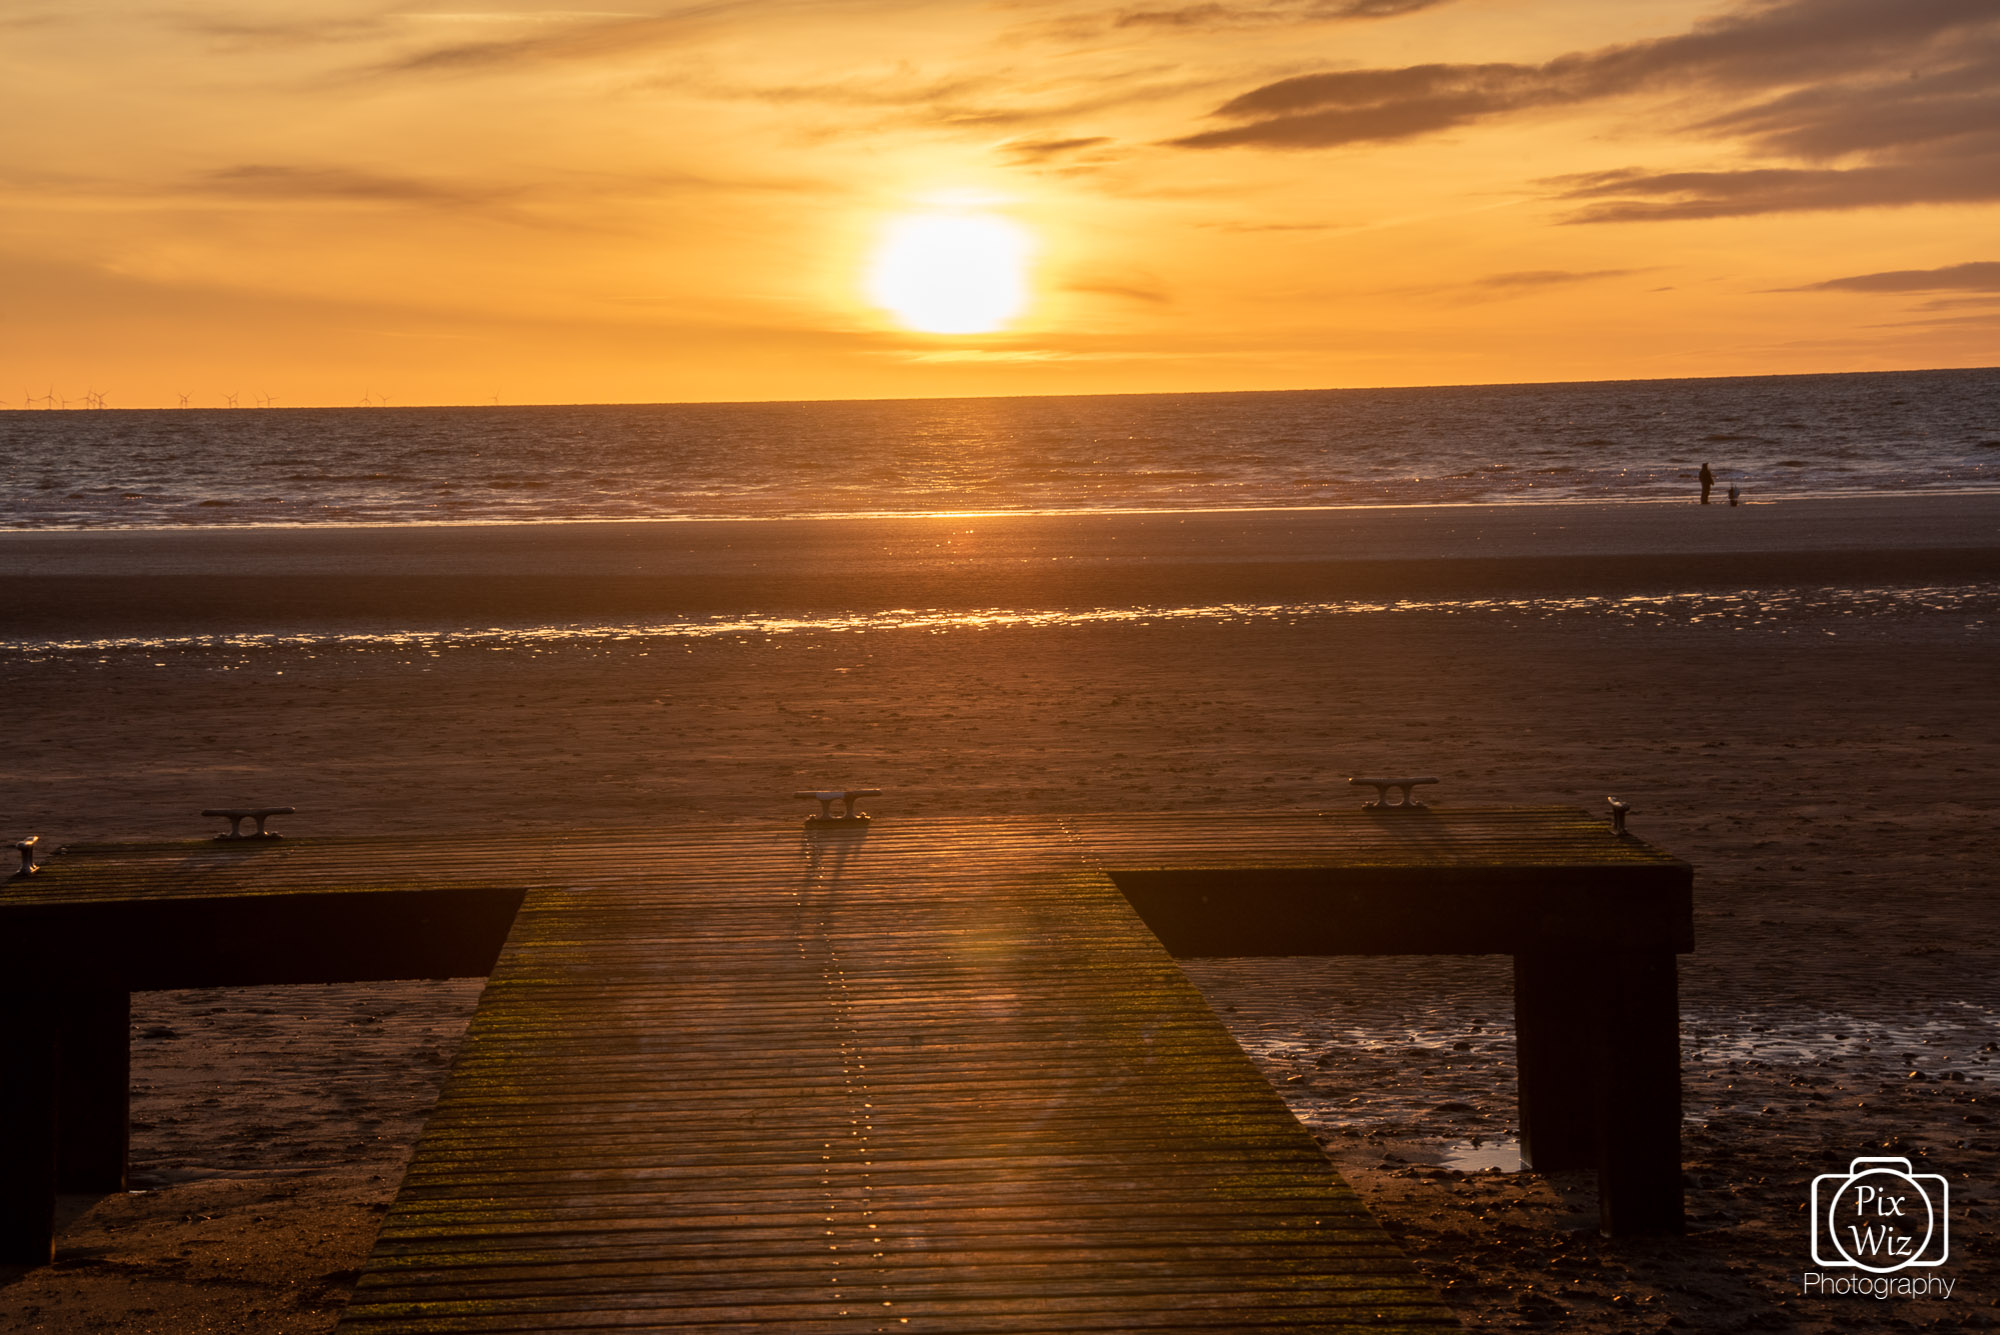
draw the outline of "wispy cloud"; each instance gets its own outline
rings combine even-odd
[[[1975,261],[1932,269],[1888,271],[1833,279],[1786,290],[1797,291],[1889,292],[1894,293],[1959,291],[1963,292],[2000,293],[2000,261]]]
[[[1635,169],[1553,179],[1561,199],[1589,202],[1567,220],[1579,223],[1641,222],[1932,203],[1974,203],[2000,199],[2000,142],[1938,159],[1841,169],[1762,168],[1707,172],[1649,172]]]
[[[1449,4],[1454,0],[1187,0],[1127,0],[1121,4],[1062,13],[1030,24],[1010,34],[1010,40],[1051,40],[1088,45],[1107,37],[1121,42],[1134,38],[1257,32],[1279,28],[1342,24],[1387,19]]]
[[[1196,226],[1228,232],[1250,233],[1267,232],[1301,232],[1308,233],[1340,230],[1346,225],[1334,223],[1272,223],[1223,220],[1196,223]]]
[[[1990,0],[1919,0],[1891,5],[1874,0],[1781,0],[1750,5],[1679,34],[1562,55],[1543,63],[1432,64],[1310,73],[1265,84],[1229,99],[1209,115],[1223,124],[1169,141],[1183,148],[1319,149],[1400,141],[1530,112],[1642,95],[1699,95],[1726,108],[1683,127],[1694,136],[1734,142],[1782,165],[1702,172],[1629,169],[1553,181],[1560,197],[1585,201],[1574,222],[1629,221],[2000,198],[2000,8]]]
[[[1085,176],[1113,169],[1126,160],[1127,155],[1118,145],[1118,140],[1104,136],[1071,136],[1046,138],[1017,138],[995,145],[993,151],[1006,166],[1033,170],[1039,174],[1067,177]]]
[[[1393,69],[1361,70],[1296,76],[1251,90],[1219,106],[1212,116],[1245,122],[1230,128],[1202,132],[1172,141],[1176,146],[1196,148],[1255,146],[1278,148],[1324,148],[1356,143],[1391,141],[1440,130],[1530,103],[1535,96],[1532,68],[1513,64],[1461,65],[1432,64]]]
[[[1106,19],[1112,28],[1151,28],[1210,29],[1389,18],[1434,7],[1450,0],[1308,0],[1304,3],[1211,3],[1129,8],[1111,12]]]
[[[1574,270],[1549,269],[1514,271],[1491,275],[1475,280],[1472,287],[1499,291],[1526,290],[1562,286],[1633,274],[1640,271],[1623,267],[1618,269]]]
[[[819,80],[788,84],[747,86],[716,86],[702,89],[724,97],[780,105],[821,105],[837,107],[890,108],[963,106],[974,100],[1004,92],[1009,81],[1004,70],[939,77],[926,76],[905,66],[832,80]]]
[[[996,150],[1010,162],[1022,165],[1043,162],[1052,158],[1068,156],[1113,142],[1108,138],[1101,136],[1038,139],[1015,139],[999,145]]]
[[[1649,272],[1642,268],[1580,269],[1537,269],[1500,272],[1457,282],[1418,285],[1386,289],[1401,295],[1439,298],[1453,304],[1482,303],[1515,299],[1591,283]]]
[[[1968,327],[1977,328],[2000,328],[2000,310],[1985,313],[1960,316],[1921,318],[1912,320],[1885,322],[1868,327],[1886,329],[1952,329]]]
[[[1127,281],[1087,279],[1069,282],[1064,290],[1081,294],[1103,296],[1149,305],[1167,305],[1172,303],[1173,295],[1161,284],[1145,280]]]
[[[53,10],[40,12],[0,15],[0,30],[21,32],[60,27],[71,21],[70,17]]]
[[[1967,296],[1932,298],[1917,304],[1916,309],[1930,311],[1968,309],[1988,309],[2000,304],[2000,291]]]
[[[451,74],[635,57],[683,40],[740,10],[732,0],[711,1],[644,13],[553,11],[539,13],[462,16],[490,20],[495,27],[514,29],[505,35],[438,41],[425,32],[410,50],[367,67],[359,73],[376,75]]]
[[[251,18],[215,13],[186,12],[163,15],[161,20],[175,30],[208,39],[225,47],[256,48],[317,46],[341,42],[371,41],[396,36],[400,29],[393,12],[337,16],[282,11]]]
[[[1052,76],[1026,66],[988,64],[947,74],[918,70],[903,64],[846,75],[839,79],[770,85],[707,84],[698,88],[703,94],[730,100],[880,112],[875,116],[843,116],[834,124],[808,128],[828,134],[857,135],[895,127],[984,131],[1029,131],[999,146],[1003,155],[1030,166],[1064,154],[1097,150],[1110,142],[1106,136],[1050,132],[1107,111],[1166,102],[1217,87],[1218,76],[1154,60],[1092,69],[1089,73]]]
[[[643,215],[658,199],[696,194],[804,194],[822,197],[839,192],[839,184],[805,178],[729,178],[668,171],[618,173],[578,171],[529,181],[401,175],[336,165],[253,163],[221,168],[163,186],[104,186],[126,195],[151,199],[199,200],[244,206],[295,205],[310,209],[349,206],[357,209],[414,210],[479,219],[532,229],[599,234],[644,233]]]
[[[448,208],[487,207],[518,197],[516,190],[438,180],[388,175],[339,167],[313,167],[271,164],[243,164],[206,173],[190,184],[195,193],[251,200],[409,204]]]

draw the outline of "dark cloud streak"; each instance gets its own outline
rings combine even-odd
[[[1630,170],[1556,182],[1559,197],[1583,203],[1570,222],[1628,222],[1919,203],[1961,203],[2000,199],[2000,6],[1991,0],[1783,0],[1752,4],[1672,36],[1566,54],[1543,63],[1433,64],[1314,73],[1277,80],[1218,105],[1210,119],[1233,123],[1169,140],[1176,147],[1208,150],[1243,147],[1302,150],[1402,141],[1538,109],[1567,107],[1632,95],[1691,96],[1736,103],[1685,128],[1698,136],[1738,141],[1778,165],[1731,171],[1658,173]]]
[[[323,168],[262,164],[247,164],[212,171],[196,181],[196,192],[248,200],[384,203],[452,207],[487,207],[518,193],[489,187],[467,186],[339,168]]]
[[[1207,30],[1318,22],[1334,22],[1390,18],[1438,6],[1450,0],[1336,0],[1299,4],[1271,3],[1222,3],[1218,1],[1161,8],[1127,9],[1110,17],[1109,26],[1114,29],[1155,28]]]
[[[202,174],[170,188],[166,197],[247,205],[293,205],[311,208],[349,206],[357,209],[420,210],[541,230],[598,234],[623,230],[604,210],[605,206],[628,205],[645,208],[660,200],[719,193],[825,194],[826,182],[780,178],[720,178],[676,172],[634,174],[574,173],[533,182],[469,181],[397,175],[339,166],[259,163],[235,165]]]
[[[1788,290],[1803,291],[1887,292],[1892,293],[1956,291],[2000,293],[2000,261],[1975,261],[1925,270],[1897,270],[1839,278]]]
[[[1369,111],[1439,102],[1482,102],[1497,105],[1515,95],[1512,91],[1534,76],[1534,68],[1513,64],[1457,65],[1430,64],[1392,69],[1363,70],[1298,76],[1266,85],[1230,100],[1212,114],[1222,118],[1255,118],[1263,122],[1306,113],[1330,111]]]
[[[1101,136],[1037,139],[1016,139],[1000,145],[996,150],[1012,164],[1027,165],[1045,162],[1055,158],[1066,157],[1112,143],[1111,138]]]
[[[1584,282],[1607,278],[1627,276],[1641,271],[1627,268],[1580,271],[1560,270],[1534,270],[1509,272],[1491,275],[1475,281],[1474,287],[1495,290],[1526,290]]]
[[[1567,219],[1574,223],[1612,223],[1721,218],[1777,213],[1907,205],[1912,203],[1969,204],[2000,200],[2000,152],[1989,151],[1960,159],[1838,169],[1765,168],[1710,172],[1611,172],[1572,181],[1559,197],[1573,201],[1591,201]]]
[[[1067,284],[1064,290],[1081,294],[1105,296],[1148,305],[1171,305],[1173,296],[1162,286],[1151,283],[1098,280],[1084,280]]]
[[[521,36],[435,45],[371,67],[362,73],[373,75],[445,74],[629,57],[678,41],[737,8],[727,0],[714,0],[653,14],[580,17],[574,21],[548,24],[541,30]]]
[[[308,16],[278,16],[254,21],[244,19],[196,14],[173,15],[168,21],[179,30],[200,37],[244,47],[318,46],[337,42],[377,40],[395,35],[397,29],[386,12],[372,15],[343,18]]]
[[[974,75],[918,79],[899,73],[821,83],[749,87],[711,86],[701,90],[715,96],[778,105],[826,106],[881,111],[879,118],[843,118],[832,134],[872,133],[885,127],[913,125],[951,130],[1055,128],[1113,108],[1154,103],[1215,87],[1214,76],[1189,75],[1174,66],[1156,62],[1086,78],[1039,83],[1028,70],[996,67]],[[1034,165],[1043,145],[1084,149],[1110,142],[1103,136],[1045,133],[1025,134],[1000,147],[1003,153],[1016,144],[1024,148],[1021,165]]]
[[[1230,129],[1206,132],[1172,141],[1177,147],[1214,148],[1245,145],[1321,148],[1360,143],[1380,143],[1411,138],[1465,124],[1493,111],[1493,100],[1477,91],[1464,91],[1349,108],[1337,108],[1285,116],[1276,121],[1262,121]],[[1273,138],[1273,125],[1283,125],[1277,142]]]

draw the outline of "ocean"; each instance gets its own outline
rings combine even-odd
[[[0,464],[11,484],[0,504],[0,529],[76,529],[701,519],[956,512],[1156,510],[1657,499],[1692,496],[1701,463],[1751,498],[2000,488],[2000,368],[1828,375],[1391,389],[964,399],[584,406],[185,410],[17,410],[0,412]]]

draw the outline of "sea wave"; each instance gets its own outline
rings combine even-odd
[[[779,518],[947,513],[1070,513],[1687,498],[1702,464],[1752,498],[2000,489],[2000,369],[1721,379],[1405,389],[851,402],[507,407],[0,412],[0,466],[12,484],[0,498],[0,528],[35,530]]]

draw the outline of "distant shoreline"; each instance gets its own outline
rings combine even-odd
[[[0,529],[0,577],[51,572],[45,563],[60,562],[71,573],[143,573],[157,560],[188,573],[242,573],[245,559],[303,573],[410,573],[419,568],[451,569],[470,559],[489,572],[518,558],[534,562],[521,570],[545,574],[550,559],[600,573],[695,573],[722,553],[763,552],[774,558],[886,553],[898,563],[922,556],[925,544],[967,528],[999,540],[1006,555],[1020,560],[1058,543],[1067,556],[1165,557],[1183,551],[1209,559],[1586,555],[1920,548],[2000,543],[2000,486],[1959,490],[1756,498],[1732,510],[1720,490],[1706,508],[1692,494],[1679,499],[1575,500],[1186,508],[1004,510],[777,516]],[[1144,551],[1110,545],[1138,540]]]
[[[376,627],[550,624],[724,615],[958,608],[1047,609],[1491,596],[1507,593],[1610,593],[1850,582],[1960,581],[2000,577],[2000,494],[1822,499],[1755,506],[1591,504],[958,516],[681,523],[637,522],[367,528],[0,533],[0,577],[10,594],[9,639],[145,632],[203,633],[311,625]]]
[[[774,524],[797,523],[1039,518],[1072,519],[1131,516],[1346,514],[1359,511],[1565,509],[1581,506],[1670,508],[1700,503],[1689,496],[1637,495],[1625,497],[1526,497],[1492,500],[1367,501],[1342,504],[1209,506],[1044,507],[1008,509],[842,511],[758,514],[670,514],[623,517],[550,517],[504,520],[491,518],[294,521],[253,521],[211,524],[155,523],[25,526],[0,524],[0,542],[13,535],[44,534],[311,532],[453,529],[498,529],[588,526]],[[1761,487],[1743,496],[1740,508],[1822,501],[1862,501],[1919,498],[2000,497],[2000,483],[1974,486],[1839,491],[1820,489],[1790,493]],[[1726,488],[1718,487],[1710,505],[1727,507]]]

